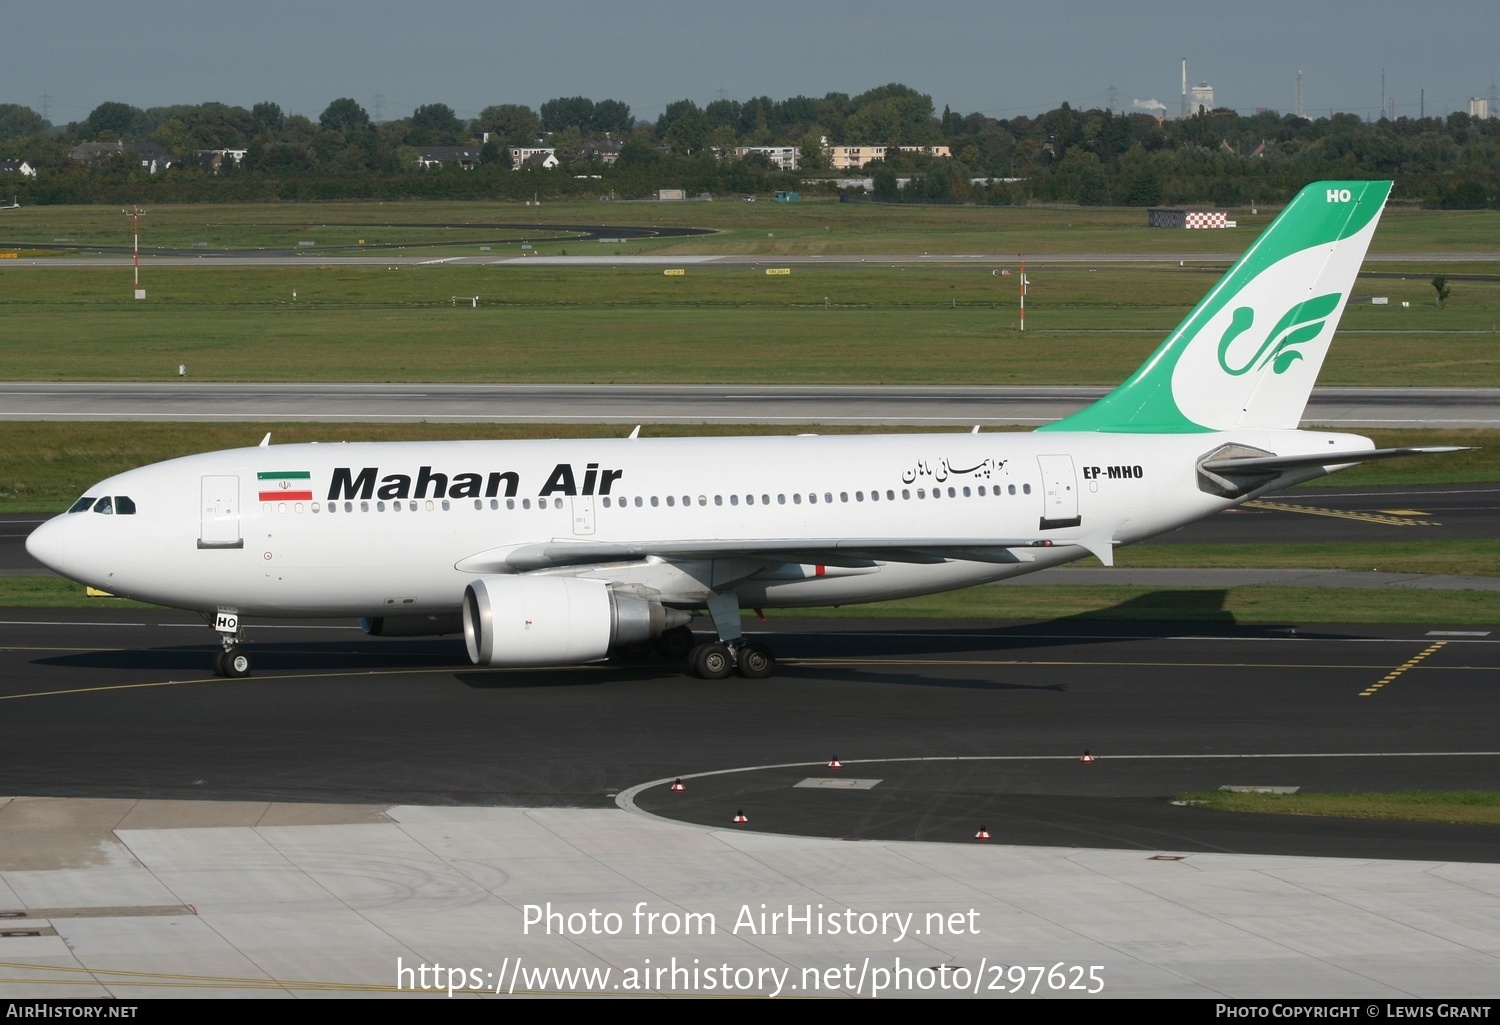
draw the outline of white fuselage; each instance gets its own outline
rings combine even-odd
[[[802,437],[327,444],[268,446],[190,456],[124,473],[98,483],[87,495],[128,497],[135,512],[103,514],[90,509],[57,516],[35,532],[27,546],[43,562],[71,578],[119,595],[172,607],[276,616],[379,616],[456,613],[467,582],[480,575],[513,572],[506,553],[542,542],[590,543],[871,541],[910,538],[913,544],[1031,538],[1130,544],[1176,528],[1240,502],[1201,490],[1197,463],[1226,443],[1287,455],[1369,446],[1368,440],[1342,435],[1260,430],[1174,434],[1024,433]],[[728,584],[745,607],[791,607],[865,602],[940,591],[1041,569],[1085,556],[1089,549],[1066,545],[1016,549],[1015,563],[945,559],[837,564],[762,556],[632,560],[536,571],[588,576],[653,589],[667,603],[694,607]],[[1305,471],[1257,490],[1259,494],[1317,474]]]

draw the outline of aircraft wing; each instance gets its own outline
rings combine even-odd
[[[1345,465],[1371,460],[1425,454],[1438,454],[1469,450],[1473,447],[1451,446],[1425,446],[1336,452],[1321,452],[1303,455],[1234,457],[1209,460],[1201,464],[1202,468],[1215,473],[1276,472],[1301,467]]]
[[[677,561],[724,558],[749,558],[769,562],[787,562],[857,567],[882,562],[931,564],[954,560],[1006,563],[1030,561],[1025,550],[1042,547],[1090,546],[1076,539],[1002,538],[904,538],[864,539],[781,539],[771,540],[727,539],[618,543],[559,540],[495,549],[463,559],[455,568],[467,572],[523,572],[560,567],[638,561],[654,557]]]

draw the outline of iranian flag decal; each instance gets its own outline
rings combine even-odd
[[[306,471],[268,471],[258,473],[259,501],[263,502],[282,501],[311,501],[313,496],[310,486],[310,473]]]

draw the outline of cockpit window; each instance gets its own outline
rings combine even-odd
[[[136,506],[134,500],[127,496],[115,496],[115,510],[117,514],[124,515],[132,515],[136,513]]]
[[[99,499],[95,504],[93,509],[94,513],[113,514],[114,510],[111,497],[106,496]]]
[[[92,507],[96,499],[91,496],[84,496],[79,499],[68,509],[68,513],[76,513],[85,511]]]

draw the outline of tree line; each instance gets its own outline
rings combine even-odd
[[[356,198],[514,198],[607,195],[633,199],[666,187],[719,194],[803,187],[808,178],[831,178],[827,145],[949,146],[950,159],[905,151],[866,166],[876,200],[915,202],[1068,202],[1086,205],[1242,204],[1284,202],[1310,179],[1391,177],[1398,197],[1440,208],[1500,208],[1500,121],[1461,114],[1368,122],[1348,113],[1310,119],[1268,111],[1245,116],[1222,108],[1171,121],[1142,113],[1061,106],[1038,116],[1002,119],[935,109],[931,96],[895,82],[857,95],[672,102],[655,121],[637,119],[621,100],[561,96],[539,105],[495,104],[467,122],[445,103],[422,104],[409,117],[377,123],[354,98],[335,98],[314,121],[267,101],[246,108],[216,102],[142,109],[114,100],[101,104],[82,121],[56,127],[22,104],[0,104],[0,159],[23,159],[38,170],[37,178],[0,179],[0,188],[27,203],[190,202]],[[473,169],[420,167],[420,148],[471,145],[480,159]],[[794,173],[777,171],[759,154],[736,158],[736,147],[795,146],[802,166]],[[554,147],[559,169],[511,171],[513,148]],[[143,142],[162,147],[176,160],[171,170],[148,176],[128,149]],[[125,142],[125,153],[85,164],[69,156],[79,142]],[[195,154],[208,150],[244,150],[244,159],[202,168]]]

